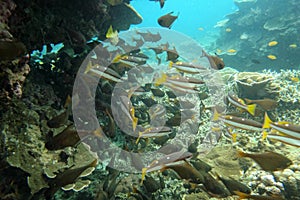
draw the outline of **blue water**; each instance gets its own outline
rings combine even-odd
[[[178,19],[174,23],[171,29],[186,34],[191,37],[195,39],[200,40],[208,35],[212,35],[217,32],[218,32],[218,28],[214,28],[218,21],[225,19],[227,14],[234,12],[237,8],[234,4],[233,0],[166,0],[165,4],[163,9],[160,9],[159,2],[152,1],[146,0],[133,0],[130,4],[140,13],[143,18],[143,22],[138,25],[132,26],[132,28],[137,27],[159,27],[157,20],[159,17],[163,15],[173,11],[175,15],[179,14]],[[204,29],[199,31],[199,28]]]

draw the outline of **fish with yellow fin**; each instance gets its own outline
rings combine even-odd
[[[296,83],[299,82],[299,77],[291,77],[290,80]]]
[[[108,67],[104,67],[97,64],[95,65],[93,65],[91,61],[89,61],[86,68],[84,73],[86,74],[90,74],[95,76],[101,78],[111,81],[116,82],[122,82],[121,77],[119,74],[112,69]]]
[[[237,107],[238,108],[245,110],[253,116],[255,115],[256,104],[251,104],[249,105],[245,104],[245,102],[241,99],[236,96],[233,92],[229,92],[227,97],[227,101],[231,104]]]
[[[272,121],[268,116],[266,112],[265,114],[265,118],[263,128],[267,129],[268,128],[272,128],[271,133],[274,132],[274,131],[280,133],[278,134],[268,134],[267,130],[263,131],[263,139],[267,138],[273,140],[279,141],[283,143],[297,147],[300,147],[300,125],[298,125],[287,122],[281,121],[283,122],[272,122]]]
[[[133,130],[134,132],[137,126],[138,120],[138,119],[139,118],[135,117],[135,109],[132,104],[130,100],[130,97],[124,96],[120,96],[121,104],[121,110],[128,118],[131,121]]]
[[[267,59],[268,58],[271,60],[276,60],[278,58],[274,55],[270,54],[271,55],[267,55]]]
[[[234,49],[228,49],[227,52],[230,53],[236,53],[238,51]]]
[[[266,134],[268,133],[264,132],[264,137],[266,137],[271,140],[279,141],[283,143],[297,147],[300,147],[300,140],[296,138],[284,136],[285,135],[270,134]]]
[[[275,46],[279,43],[278,42],[274,40],[275,41],[270,41],[268,44],[268,46],[273,47],[271,46]]]
[[[264,121],[263,128],[271,128],[279,132],[280,133],[290,137],[292,137],[300,140],[300,125],[289,123],[291,122],[280,121],[282,122],[272,122],[272,121],[267,114],[268,113],[265,113],[265,117]]]
[[[218,113],[215,109],[213,117],[213,121],[220,120],[222,120],[226,126],[233,127],[245,130],[254,131],[262,131],[262,124],[258,122],[253,120],[240,117],[236,117],[231,115],[225,115]]]
[[[151,127],[139,132],[139,135],[136,141],[136,145],[139,142],[140,138],[145,138],[160,137],[170,134],[172,131],[172,129],[168,127],[164,126],[160,127]]]
[[[276,100],[267,98],[254,100],[248,99],[246,98],[244,99],[247,105],[251,104],[255,104],[260,106],[263,110],[268,111],[273,110],[278,106],[278,102]]]
[[[178,71],[187,73],[192,74],[198,74],[204,71],[207,71],[207,68],[204,67],[196,64],[184,62],[178,61],[174,63],[175,62],[170,61],[169,63],[169,67],[171,68],[173,67],[177,69]]]
[[[183,163],[181,162],[192,157],[193,155],[193,154],[184,150],[180,150],[182,151],[177,151],[166,155],[162,157],[159,159],[153,161],[147,166],[142,169],[142,174],[141,183],[142,183],[145,177],[146,173],[156,171],[166,169],[164,168],[170,165],[174,165],[177,163]]]
[[[116,45],[119,41],[118,32],[117,30],[113,30],[113,28],[111,24],[107,31],[106,36],[106,38],[110,40],[113,45]]]
[[[289,47],[292,48],[297,48],[297,44],[290,44]]]
[[[263,170],[268,171],[272,171],[283,170],[292,164],[292,161],[288,158],[280,154],[274,152],[256,153],[246,153],[242,151],[238,151],[238,157],[247,157],[253,159]]]
[[[161,73],[160,77],[154,79],[154,85],[157,86],[162,84],[179,92],[192,93],[196,93],[198,92],[198,88],[197,87],[202,84],[204,84],[204,81],[195,78],[182,76],[179,74],[171,75],[167,75],[165,72]]]

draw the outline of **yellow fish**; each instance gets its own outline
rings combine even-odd
[[[278,58],[274,55],[271,54],[267,56],[270,60],[276,60]]]
[[[290,44],[289,47],[292,48],[296,48],[297,46],[297,44]]]
[[[231,28],[226,28],[225,31],[227,32],[231,32],[232,31]]]
[[[199,27],[198,29],[199,31],[203,31],[205,29],[203,27]]]
[[[111,24],[106,34],[106,38],[113,38],[117,36],[118,36],[118,32],[116,30],[114,31]]]
[[[270,46],[275,46],[279,43],[276,41],[272,41],[268,43],[268,46],[272,47]]]
[[[108,29],[106,34],[106,38],[111,39],[109,40],[113,43],[112,44],[116,45],[117,44],[119,40],[118,35],[118,31],[116,30],[114,31],[112,27],[112,25],[110,25],[109,29]]]
[[[229,53],[235,53],[237,51],[234,49],[230,49],[226,51]]]
[[[291,77],[291,79],[290,77],[291,81],[295,82],[299,82],[299,78],[297,77]]]
[[[222,52],[222,50],[220,49],[215,50],[217,51],[217,54],[221,54]]]

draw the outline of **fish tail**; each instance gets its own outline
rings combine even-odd
[[[140,185],[142,185],[145,178],[146,173],[148,168],[142,168],[142,175]]]
[[[250,104],[252,105],[247,105],[247,110],[253,117],[255,114],[256,104]]]
[[[264,124],[263,123],[263,128],[270,128],[270,123],[272,123],[272,121],[269,117],[267,113],[265,113]]]
[[[251,197],[249,196],[251,195],[238,191],[234,191],[235,194],[238,195],[240,199],[243,199]]]
[[[72,100],[70,95],[68,95],[65,102],[64,107],[65,108],[66,108],[71,104]]]
[[[207,57],[208,55],[202,48],[202,52],[201,59],[203,57]]]
[[[133,130],[134,132],[137,126],[138,120],[138,118],[133,116],[132,126],[133,128]]]
[[[247,157],[247,154],[240,150],[238,150],[237,155],[239,157]]]
[[[164,73],[162,73],[161,77],[157,78],[154,84],[156,86],[158,86],[167,81],[167,75]]]
[[[234,143],[237,142],[237,133],[232,133],[232,140]]]
[[[118,63],[122,58],[122,56],[120,54],[116,56],[115,57],[112,61],[112,63]]]
[[[99,138],[102,138],[104,133],[103,132],[103,131],[101,127],[97,128],[97,129],[93,131],[93,135]]]
[[[139,135],[136,141],[136,144],[138,144],[141,136],[142,136],[142,132],[139,132]]]
[[[170,61],[169,64],[169,68],[172,68],[174,63],[175,62]]]
[[[84,72],[84,74],[87,74],[92,68],[93,67],[91,61],[89,61],[86,68]]]
[[[216,109],[214,109],[214,112],[212,121],[217,121],[219,119],[220,115]]]
[[[267,138],[268,134],[268,132],[267,131],[263,131],[262,138],[262,140],[265,140]]]

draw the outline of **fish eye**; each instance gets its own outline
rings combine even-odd
[[[223,69],[224,67],[224,65],[220,64],[218,64],[218,69]]]

